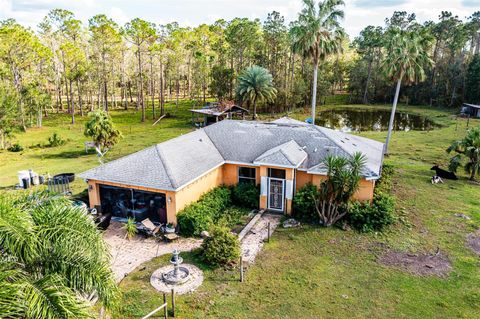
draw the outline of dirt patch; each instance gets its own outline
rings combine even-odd
[[[451,270],[452,269],[451,264],[447,257],[440,252],[433,254],[416,253],[417,254],[394,251],[388,251],[379,258],[379,262],[385,265],[403,269],[415,275],[422,276],[431,276],[446,277]]]
[[[480,230],[478,230],[474,233],[472,233],[467,236],[466,246],[479,256],[480,254]]]

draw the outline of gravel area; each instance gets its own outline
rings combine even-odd
[[[140,265],[158,256],[166,254],[171,254],[175,248],[182,252],[193,250],[201,245],[202,240],[190,238],[182,238],[172,243],[166,243],[162,241],[157,241],[151,238],[145,238],[142,236],[137,236],[129,241],[125,237],[125,231],[121,228],[124,224],[113,221],[105,232],[103,237],[109,246],[112,257],[112,267],[115,274],[116,281],[119,282],[127,275]]]
[[[267,226],[270,221],[271,235],[279,224],[283,216],[284,215],[264,213],[262,216],[252,228],[245,236],[241,242],[241,251],[243,258],[244,262],[249,263],[253,263],[257,254],[259,253],[263,246],[265,240],[268,236],[268,231]]]

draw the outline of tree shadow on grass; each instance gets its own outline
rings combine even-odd
[[[93,155],[92,153],[87,153],[86,154],[84,150],[78,150],[74,151],[66,151],[58,153],[42,154],[38,154],[34,155],[35,157],[43,159],[60,159],[65,158],[63,159],[77,158],[90,156],[94,156]]]

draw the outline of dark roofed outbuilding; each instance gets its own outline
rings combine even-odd
[[[191,109],[192,115],[192,121],[195,126],[199,127],[203,127],[213,123],[215,123],[226,118],[231,119],[238,118],[244,120],[246,115],[250,112],[246,109],[237,105],[233,102],[229,101],[223,101],[219,102],[207,103],[203,108],[197,109]]]
[[[467,103],[465,103],[462,105],[461,114],[462,115],[475,118],[480,118],[480,105],[471,104]]]

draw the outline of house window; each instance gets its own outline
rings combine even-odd
[[[241,183],[250,183],[255,184],[256,182],[256,170],[255,168],[247,167],[239,167],[238,172],[238,182]]]
[[[269,168],[268,171],[268,176],[273,178],[284,179],[286,178],[286,174],[284,169],[279,169]]]

